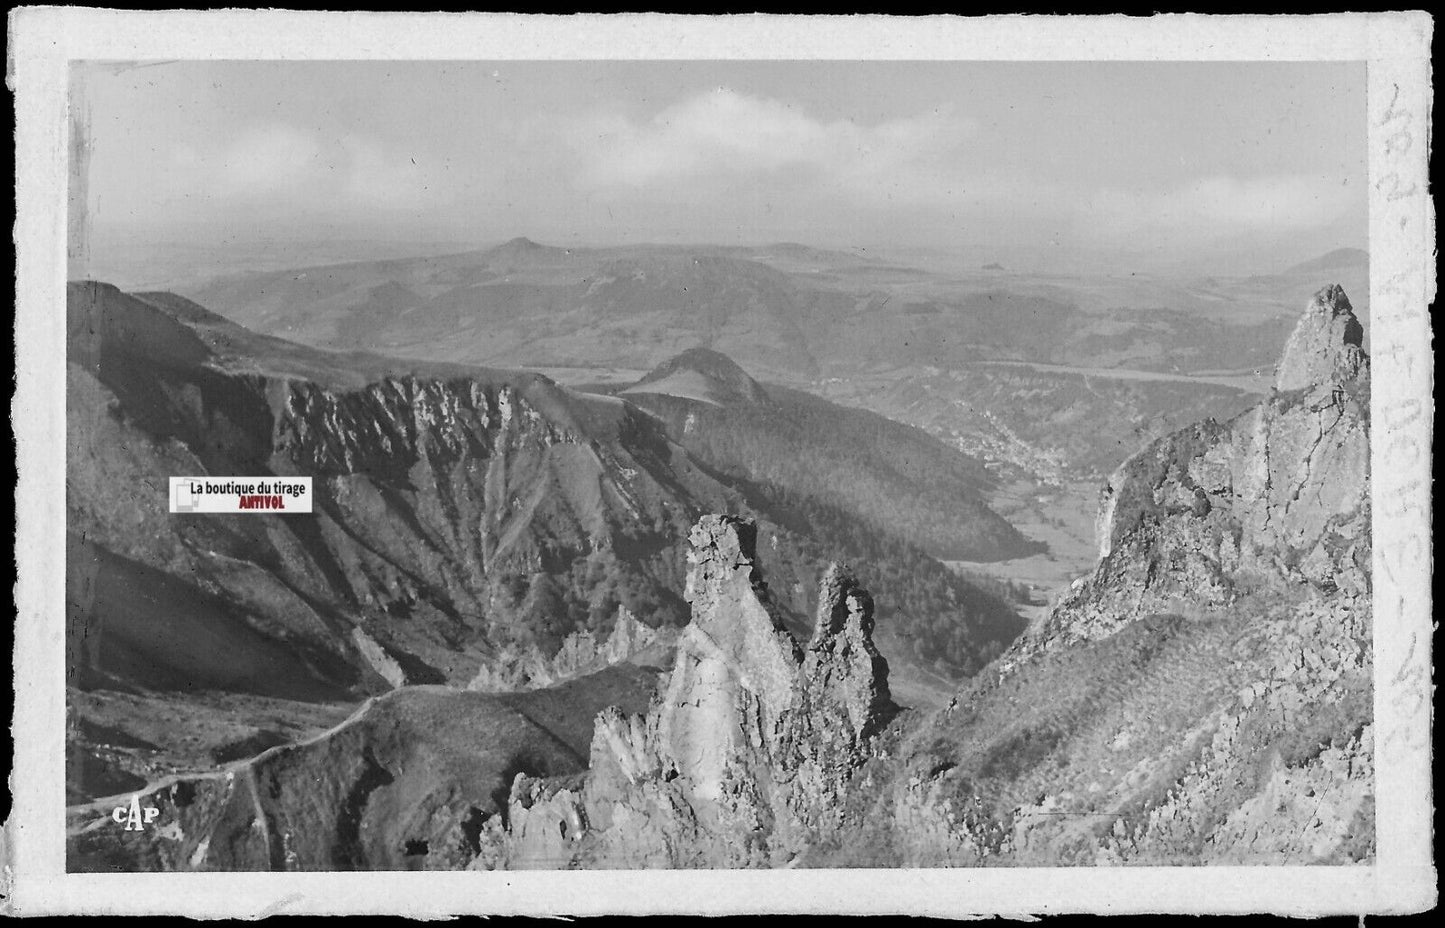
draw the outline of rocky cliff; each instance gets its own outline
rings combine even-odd
[[[585,779],[517,778],[506,822],[490,826],[473,867],[906,866],[1351,863],[1372,860],[1374,843],[1371,684],[1368,359],[1359,351],[1359,327],[1341,290],[1329,287],[1312,300],[1281,362],[1278,387],[1266,401],[1228,422],[1205,421],[1156,441],[1119,467],[1102,493],[1099,567],[1063,596],[1047,621],[930,717],[906,715],[890,727],[885,665],[871,646],[869,599],[837,571],[826,575],[813,640],[799,649],[770,616],[744,526],[707,518],[694,530],[688,592],[694,610],[668,683],[646,714],[602,713]]]
[[[687,592],[693,615],[678,641],[671,670],[646,694],[656,672],[620,664],[548,689],[490,695],[439,687],[403,687],[371,700],[342,724],[305,742],[277,747],[208,774],[164,779],[141,790],[143,801],[162,810],[154,828],[133,834],[109,827],[110,799],[71,808],[71,866],[80,869],[253,870],[748,866],[786,866],[822,837],[845,830],[844,798],[884,727],[899,711],[889,696],[887,663],[872,644],[873,601],[844,568],[831,565],[822,579],[814,634],[801,646],[786,629],[758,572],[755,525],[733,517],[706,516],[692,529]]]
[[[126,294],[103,283],[78,283],[68,293],[67,484],[68,681],[74,716],[70,794],[75,801],[106,795],[117,782],[147,781],[204,768],[239,744],[273,745],[298,732],[317,733],[361,699],[401,686],[443,684],[494,691],[555,686],[621,661],[664,666],[689,609],[684,597],[688,530],[703,511],[754,516],[780,616],[798,629],[807,625],[816,563],[834,558],[866,559],[895,612],[921,628],[948,623],[950,652],[927,655],[928,668],[961,679],[1007,645],[1022,627],[1017,616],[934,561],[840,509],[825,526],[774,506],[743,481],[721,475],[670,438],[663,423],[625,400],[573,392],[535,374],[324,352],[249,332],[184,299],[165,293]],[[311,475],[316,505],[312,515],[185,516],[168,514],[164,489],[170,476]],[[326,710],[281,706],[284,725],[251,725],[259,700],[283,700]],[[179,712],[188,720],[184,731],[158,732],[144,720]],[[937,701],[947,692],[935,683],[923,695]],[[910,654],[904,671],[924,663]]]
[[[1165,437],[1123,463],[1103,491],[1099,522],[1100,564],[1061,598],[1047,622],[960,693],[953,704],[909,734],[893,786],[878,800],[870,840],[900,862],[916,864],[1351,863],[1372,860],[1374,845],[1371,658],[1368,359],[1360,349],[1360,327],[1341,288],[1330,286],[1312,299],[1284,353],[1275,390],[1266,401],[1227,423],[1206,422]]]
[[[363,694],[401,683],[461,683],[498,673],[491,689],[529,665],[541,681],[573,675],[611,638],[623,613],[652,630],[685,624],[684,561],[688,528],[702,511],[746,511],[765,503],[698,465],[654,417],[619,399],[571,392],[537,375],[323,353],[248,332],[169,294],[130,295],[89,282],[70,288],[67,503],[77,571],[87,563],[91,582],[71,584],[76,668],[85,681],[112,681],[184,661],[157,648],[148,630],[174,612],[204,613],[242,666],[264,640],[283,642],[303,664],[284,676],[314,682],[317,692]],[[315,479],[316,513],[301,517],[191,518],[168,515],[162,488],[170,475],[310,475]],[[977,594],[935,562],[927,575],[891,561],[869,532],[849,531],[881,550],[875,566],[920,619]],[[840,546],[779,525],[786,514],[766,525],[770,569],[788,592],[782,608],[801,622],[810,597],[794,594],[818,552]],[[1019,629],[1006,608],[978,608],[967,639],[977,649],[1002,647]],[[130,588],[162,593],[145,615],[122,621]],[[275,689],[258,658],[249,691]],[[167,582],[141,578],[158,570]],[[960,666],[978,658],[960,651]]]
[[[682,596],[690,611],[665,676],[627,664],[548,688],[506,696],[403,686],[324,735],[197,778],[173,778],[146,790],[164,811],[160,829],[141,837],[107,831],[105,802],[72,809],[72,851],[90,864],[120,860],[173,869],[384,867],[470,868],[904,866],[1360,863],[1374,859],[1368,365],[1346,297],[1331,287],[1312,300],[1281,362],[1278,387],[1262,404],[1225,423],[1207,421],[1159,440],[1122,464],[1102,494],[1099,567],[1062,597],[1046,622],[929,716],[900,711],[891,698],[888,665],[873,643],[873,598],[836,564],[823,574],[810,638],[799,642],[764,579],[757,523],[733,516],[707,514],[690,527]],[[379,435],[344,443],[313,442],[315,462],[356,460]],[[501,405],[456,405],[502,419]],[[508,423],[531,417],[511,399]]]
[[[1322,383],[1351,383],[1368,376],[1368,357],[1362,349],[1364,331],[1343,288],[1334,284],[1319,291],[1310,302],[1304,315],[1297,323],[1287,343],[1276,372],[1275,389],[1282,391],[1306,389]]]
[[[576,784],[520,776],[512,788],[508,819],[494,826],[474,867],[655,867],[782,866],[791,863],[822,834],[841,827],[842,796],[878,732],[897,711],[888,693],[888,665],[872,644],[873,602],[842,567],[831,565],[822,581],[814,634],[800,647],[780,621],[756,566],[754,526],[735,519],[708,515],[692,530],[688,593],[693,619],[683,631],[670,676],[646,713],[633,715],[610,709],[598,717],[587,777]]]
[[[545,655],[534,646],[522,649],[515,648],[504,650],[495,661],[483,665],[467,688],[472,690],[490,692],[508,692],[549,687],[627,661],[663,658],[673,647],[677,630],[667,626],[653,628],[640,621],[624,607],[620,607],[611,632],[603,637],[586,628],[569,634],[553,656]]]
[[[648,417],[617,400],[572,394],[535,375],[451,369],[394,370],[383,359],[326,355],[251,335],[173,297],[135,298],[101,285],[77,285],[72,291],[68,527],[103,564],[96,588],[73,603],[78,640],[92,639],[88,678],[105,682],[172,661],[140,627],[96,620],[122,608],[121,575],[151,568],[198,589],[222,634],[284,641],[309,663],[304,674],[334,693],[375,691],[399,683],[465,682],[507,648],[534,648],[550,658],[570,633],[585,629],[606,637],[620,605],[656,624],[682,624],[680,538],[699,499],[722,505],[727,492],[688,464]],[[316,480],[313,516],[216,519],[170,516],[158,487],[172,474],[308,474]],[[153,625],[194,606],[161,600],[145,622]],[[143,652],[123,668],[114,659],[121,644]]]
[[[1140,615],[1189,608],[1219,607],[1263,585],[1304,583],[1324,593],[1344,590],[1367,594],[1370,588],[1369,363],[1360,348],[1361,328],[1342,289],[1330,286],[1313,297],[1286,347],[1273,392],[1265,401],[1224,424],[1208,420],[1160,439],[1122,463],[1102,490],[1098,524],[1100,563],[1093,575],[1076,582],[1035,644],[1100,638]]]

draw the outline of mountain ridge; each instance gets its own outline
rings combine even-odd
[[[843,407],[813,395],[778,385],[763,386],[724,353],[696,347],[671,358],[617,394],[660,418],[672,439],[725,474],[765,485],[785,506],[807,506],[813,501],[858,512],[878,531],[906,535],[939,559],[991,561],[1035,553],[1043,547],[1023,537],[985,504],[983,495],[996,487],[996,480],[983,464],[923,432],[862,409]]]
[[[521,665],[538,686],[616,661],[653,660],[685,616],[683,555],[687,526],[702,511],[731,511],[759,518],[766,544],[762,552],[790,622],[803,623],[818,563],[830,554],[864,561],[875,587],[891,591],[881,637],[927,643],[927,650],[900,660],[900,687],[930,704],[940,699],[937,679],[956,680],[982,666],[1023,628],[1017,613],[896,536],[876,533],[847,510],[784,510],[756,485],[693,459],[652,415],[621,399],[571,391],[540,375],[312,349],[252,333],[179,297],[149,294],[144,300],[97,283],[76,283],[69,290],[67,401],[68,652],[76,757],[72,796],[94,795],[102,783],[201,761],[211,752],[259,750],[346,702],[414,683],[511,687]],[[316,507],[309,516],[184,517],[169,514],[162,491],[171,475],[310,474]],[[191,717],[203,736],[189,748],[161,732],[135,736],[155,749],[102,740],[133,705],[171,708],[188,683],[209,688]],[[243,725],[236,706],[299,699],[278,710],[276,725]],[[225,642],[226,661],[196,664],[202,640]]]
[[[694,347],[664,361],[632,385],[622,390],[619,395],[653,392],[693,399],[719,406],[760,405],[770,401],[764,388],[727,355],[708,348]]]
[[[1283,272],[1290,275],[1312,273],[1336,269],[1341,266],[1358,267],[1368,267],[1369,253],[1366,249],[1351,247],[1342,247],[1291,266]]]
[[[1341,287],[1319,290],[1300,319],[1284,356],[1308,354],[1309,385],[1286,379],[1267,400],[1226,423],[1207,421],[1160,439],[1123,462],[1100,494],[1100,563],[1060,597],[1048,619],[910,736],[905,778],[878,807],[891,803],[899,833],[916,826],[926,838],[896,839],[901,859],[1026,865],[1124,863],[1347,863],[1371,860],[1374,840],[1370,630],[1371,626],[1368,363],[1341,317],[1353,318]]]
[[[1369,394],[1368,367],[1341,287],[1319,290],[1290,338],[1277,391],[1249,411],[1224,423],[1207,421],[1165,436],[1123,461],[1100,498],[1100,563],[1057,602],[1047,623],[1015,643],[936,712],[903,711],[891,700],[892,665],[876,642],[875,596],[836,563],[824,573],[810,636],[801,641],[790,632],[754,521],[706,513],[690,527],[684,596],[691,610],[669,673],[646,699],[602,709],[594,718],[584,766],[573,753],[513,763],[486,750],[484,764],[406,764],[416,749],[384,734],[401,729],[387,712],[452,705],[435,690],[403,690],[309,747],[329,773],[326,796],[365,798],[307,810],[299,800],[315,795],[313,762],[289,772],[274,765],[305,750],[277,748],[237,768],[247,775],[156,791],[165,827],[131,839],[94,827],[98,809],[72,811],[72,844],[173,869],[394,866],[399,856],[442,869],[629,867],[1035,866],[1370,863],[1375,852],[1368,470]],[[270,787],[259,804],[240,791],[257,781]],[[273,840],[273,817],[302,838]],[[361,841],[355,824],[368,815],[379,827]],[[1295,387],[1300,370],[1315,379]]]

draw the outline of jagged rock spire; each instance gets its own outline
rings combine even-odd
[[[685,597],[692,604],[692,621],[683,632],[667,690],[660,707],[658,730],[672,767],[699,797],[717,798],[731,756],[748,743],[764,743],[784,712],[797,704],[800,684],[797,671],[801,658],[796,644],[776,615],[755,566],[756,528],[752,523],[732,516],[704,515],[690,532],[689,572]]]
[[[1363,329],[1342,287],[1337,284],[1324,287],[1314,295],[1287,343],[1277,371],[1275,386],[1280,391],[1297,390],[1324,383],[1348,383],[1368,374],[1368,357],[1362,349]]]
[[[1362,349],[1363,330],[1342,288],[1334,284],[1316,293],[1291,336],[1277,371],[1278,394],[1223,423],[1207,420],[1158,439],[1128,458],[1111,476],[1102,494],[1098,525],[1100,561],[1092,576],[1075,581],[1034,641],[1104,638],[1137,616],[1167,611],[1184,598],[1195,606],[1222,605],[1241,593],[1235,579],[1247,570],[1252,582],[1313,583],[1320,591],[1368,591],[1371,581],[1369,391],[1369,358]]]
[[[825,572],[820,585],[820,593],[815,622],[815,630],[810,648],[814,648],[831,636],[842,631],[849,623],[850,617],[856,617],[854,623],[871,635],[872,625],[872,600],[867,591],[862,589],[846,567],[837,563],[831,563]]]
[[[889,696],[887,663],[872,643],[873,599],[843,566],[832,564],[823,575],[815,635],[802,650],[778,617],[756,565],[756,527],[746,519],[705,514],[691,530],[686,599],[692,604],[692,620],[680,636],[672,673],[645,715],[628,716],[612,708],[596,718],[589,776],[579,793],[566,788],[549,793],[523,776],[514,783],[507,836],[501,849],[512,867],[579,854],[592,866],[752,866],[785,864],[842,820],[842,791],[866,757],[870,740],[897,710]]]
[[[882,727],[894,710],[888,679],[888,665],[872,641],[874,604],[871,596],[842,564],[832,563],[827,569],[821,582],[815,630],[804,660],[804,672],[811,704],[846,720],[842,740],[856,747]],[[822,715],[815,711],[815,722],[822,722]]]

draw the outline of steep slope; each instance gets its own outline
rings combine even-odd
[[[1025,539],[981,500],[996,482],[984,466],[922,432],[863,410],[844,407],[782,386],[763,387],[723,354],[695,348],[667,361],[619,395],[662,418],[671,437],[701,461],[729,476],[749,479],[773,500],[772,511],[807,510],[828,507],[857,514],[877,532],[907,537],[935,557],[952,560],[990,561],[1031,553],[1043,548]]]
[[[71,810],[72,851],[86,861],[137,860],[164,869],[418,866],[452,868],[942,866],[1154,864],[1349,864],[1374,859],[1374,814],[1368,462],[1368,364],[1347,297],[1337,286],[1318,292],[1291,337],[1270,400],[1225,424],[1208,422],[1161,439],[1124,463],[1110,480],[1100,509],[1100,564],[1060,600],[1045,626],[1020,641],[937,713],[902,712],[893,699],[891,665],[875,642],[874,597],[836,563],[823,576],[810,638],[801,645],[766,581],[758,526],[737,517],[706,514],[691,529],[684,598],[692,610],[667,673],[644,700],[640,686],[621,685],[608,705],[593,687],[607,673],[649,683],[640,668],[611,670],[559,688],[503,697],[411,687],[377,700],[340,727],[303,745],[275,749],[214,776],[168,781],[146,791],[162,811],[163,827],[132,837],[105,827],[105,802]],[[568,686],[580,688],[576,705],[604,706],[590,726],[554,706]]]
[[[1104,491],[1100,514],[1101,563],[1060,600],[1044,629],[1023,639],[944,710],[909,736],[895,784],[877,803],[874,815],[890,821],[873,836],[902,862],[946,861],[953,864],[1229,863],[1345,863],[1369,860],[1373,852],[1368,363],[1359,346],[1359,325],[1341,288],[1318,292],[1290,338],[1270,400],[1225,424],[1207,422],[1162,439],[1121,465]]]
[[[1337,271],[1343,268],[1364,269],[1368,268],[1369,256],[1367,251],[1357,248],[1339,248],[1313,259],[1292,266],[1283,273],[1290,275],[1313,274]]]
[[[1052,638],[1100,637],[1142,612],[1226,604],[1237,597],[1236,587],[1294,581],[1325,591],[1367,592],[1370,560],[1369,506],[1368,359],[1360,348],[1361,328],[1342,289],[1333,286],[1318,293],[1293,332],[1277,372],[1275,389],[1268,400],[1225,424],[1206,421],[1156,442],[1123,463],[1102,490],[1098,530],[1101,562],[1093,577],[1076,584],[1049,628]]]
[[[588,781],[577,787],[520,779],[512,793],[513,824],[478,861],[484,866],[859,866],[1339,863],[1369,861],[1374,847],[1369,578],[1368,361],[1359,347],[1360,328],[1341,289],[1320,290],[1290,337],[1270,400],[1226,423],[1205,422],[1160,440],[1126,461],[1109,481],[1100,507],[1100,566],[1062,599],[1049,619],[930,718],[903,716],[866,751],[839,761],[821,792],[798,797],[788,761],[768,756],[768,735],[737,734],[730,714],[695,723],[689,746],[723,738],[723,746],[679,751],[663,736],[672,690],[640,722],[604,717]],[[715,677],[697,672],[674,686],[698,706],[767,702],[767,685],[740,682],[748,697],[717,681],[772,681],[780,676],[741,661]],[[741,588],[726,596],[732,620],[746,629],[754,598]],[[712,607],[694,605],[694,624],[709,628]],[[711,547],[701,546],[694,563],[709,564]],[[778,814],[777,792],[791,797]],[[543,827],[565,820],[584,827]]]
[[[96,284],[72,287],[68,529],[85,541],[75,549],[82,557],[95,547],[120,557],[107,577],[131,564],[147,565],[206,593],[220,612],[313,660],[312,677],[356,692],[385,685],[398,669],[411,683],[469,679],[496,648],[512,643],[552,650],[579,625],[608,628],[620,603],[656,625],[681,610],[675,568],[658,553],[670,545],[668,507],[723,492],[662,437],[649,419],[619,401],[569,394],[539,377],[447,368],[389,372],[380,358],[330,356],[253,336],[174,298],[134,298]],[[310,517],[171,517],[163,508],[166,476],[194,474],[312,474],[316,480],[316,514]],[[110,625],[89,652],[107,673],[118,626]],[[151,622],[174,623],[194,608],[179,600],[150,610]],[[81,624],[96,615],[94,591],[79,589],[74,607]],[[574,570],[588,578],[557,584]],[[185,639],[151,633],[149,641]]]
[[[644,707],[655,672],[633,667],[616,667],[550,690],[506,695],[471,693],[435,686],[405,687],[369,701],[343,723],[308,741],[281,746],[208,774],[166,778],[139,791],[146,804],[162,810],[153,828],[137,833],[114,828],[109,809],[129,796],[105,798],[69,810],[69,866],[71,870],[404,870],[443,867],[475,846],[480,823],[504,810],[509,787],[516,774],[560,775],[582,771],[592,733],[591,719],[605,706]]]
[[[231,742],[264,748],[333,714],[334,707],[405,684],[445,683],[491,690],[552,685],[621,660],[662,660],[686,615],[683,562],[688,525],[705,510],[758,516],[783,615],[797,626],[808,612],[818,563],[833,558],[865,559],[893,606],[881,620],[889,635],[926,644],[901,662],[914,700],[933,700],[1004,648],[1022,627],[1014,612],[894,537],[877,535],[850,513],[832,512],[826,525],[845,527],[836,537],[786,513],[761,514],[770,503],[756,488],[695,461],[653,416],[618,398],[573,393],[537,375],[319,351],[248,331],[170,294],[127,295],[103,284],[84,283],[69,290],[70,358],[67,395],[68,681],[72,688],[73,796],[96,796],[107,782],[204,767]],[[302,474],[314,476],[316,507],[310,516],[171,516],[164,500],[168,476]],[[174,711],[181,693],[215,700],[213,709],[173,736],[124,719]],[[297,723],[264,729],[242,725],[247,705],[217,694],[312,704],[284,711]]]
[[[824,574],[813,633],[804,648],[789,633],[757,570],[755,525],[733,518],[707,515],[693,528],[687,591],[694,619],[683,631],[670,673],[652,690],[652,675],[636,668],[613,668],[556,688],[508,695],[468,693],[437,687],[406,687],[370,701],[345,722],[304,743],[279,747],[211,774],[166,779],[143,790],[144,803],[161,809],[154,827],[132,834],[109,826],[110,797],[69,810],[71,867],[78,869],[240,870],[421,869],[782,864],[797,858],[820,831],[835,827],[834,807],[856,768],[898,709],[890,698],[887,663],[872,644],[873,602],[847,571],[835,565]]]
[[[812,382],[808,389],[837,403],[862,407],[922,430],[970,456],[992,462],[1007,474],[1023,474],[1045,484],[1073,478],[1097,478],[1110,473],[1120,460],[1155,439],[1204,418],[1229,418],[1258,401],[1260,395],[1247,387],[1185,379],[1111,377],[1108,372],[1042,368],[1012,363],[980,363],[952,369],[906,368],[849,379]]]
[[[581,782],[519,776],[511,789],[508,816],[489,821],[473,868],[787,866],[837,822],[837,802],[879,732],[897,712],[888,688],[888,665],[871,642],[873,600],[846,571],[834,564],[824,576],[813,635],[803,649],[783,627],[756,567],[753,525],[708,515],[693,529],[688,592],[693,611],[667,683],[644,714],[609,709],[598,718],[587,776]]]
[[[760,384],[725,354],[704,348],[693,348],[665,361],[624,391],[622,395],[654,393],[694,400],[716,406],[755,406],[768,404],[769,397]]]
[[[374,665],[399,663],[410,682],[466,681],[503,646],[536,647],[550,656],[574,630],[610,631],[620,605],[652,627],[683,622],[681,555],[690,519],[703,510],[740,511],[768,504],[750,488],[700,468],[653,417],[618,399],[573,393],[535,375],[399,362],[364,354],[333,355],[250,333],[169,294],[131,297],[102,285],[73,286],[68,527],[92,545],[209,589],[269,635],[334,659],[316,674],[347,687],[380,684]],[[952,606],[974,597],[941,567],[916,564],[897,545],[854,523],[840,541],[809,539],[809,522],[774,517],[767,528],[773,575],[810,587],[815,563],[830,556],[867,557],[896,578],[889,590],[920,619],[940,621]],[[155,488],[168,476],[192,473],[315,475],[318,511],[313,517],[171,518]],[[1006,610],[955,624],[993,624],[977,643],[1012,638]],[[807,614],[806,592],[786,602],[793,615]]]

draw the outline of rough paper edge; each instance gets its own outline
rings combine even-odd
[[[682,17],[654,15],[535,17],[495,14],[368,14],[235,11],[196,13],[27,8],[11,11],[7,80],[17,100],[17,390],[11,407],[17,442],[17,587],[14,810],[0,842],[7,909],[14,914],[145,913],[251,917],[274,913],[395,913],[429,918],[457,913],[886,912],[960,916],[973,913],[1166,912],[1384,913],[1421,911],[1435,903],[1430,784],[1431,631],[1429,511],[1433,364],[1426,307],[1434,299],[1434,218],[1426,187],[1431,100],[1429,57],[1432,20],[1423,13],[1339,14],[1317,17],[1212,16],[1108,17]],[[734,872],[171,874],[66,874],[64,870],[64,297],[66,238],[66,62],[75,59],[252,58],[551,59],[612,58],[691,59],[765,58],[1043,60],[1367,60],[1369,77],[1371,309],[1374,353],[1372,456],[1376,587],[1377,863],[1370,867],[1132,868]]]

